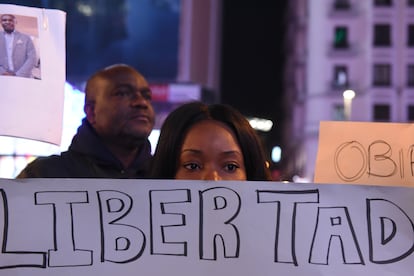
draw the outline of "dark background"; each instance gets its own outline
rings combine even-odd
[[[260,133],[269,152],[273,146],[282,144],[283,115],[283,82],[284,48],[284,25],[286,5],[286,0],[262,1],[250,1],[246,0],[228,1],[224,0],[223,5],[223,34],[221,84],[221,102],[232,105],[241,111],[244,115],[261,117],[273,120],[273,127],[270,133]]]

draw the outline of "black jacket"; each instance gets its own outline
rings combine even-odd
[[[151,143],[147,140],[143,143],[139,152],[130,169],[126,170],[118,159],[104,146],[94,130],[85,118],[83,119],[82,124],[79,128],[70,145],[68,151],[62,152],[61,155],[53,155],[46,157],[39,157],[29,164],[20,173],[16,178],[145,178],[152,158],[151,151]]]

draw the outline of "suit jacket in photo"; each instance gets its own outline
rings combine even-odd
[[[36,63],[36,51],[33,42],[29,36],[14,30],[13,52],[12,56],[13,60],[14,70],[16,76],[25,77],[31,77],[33,69]],[[3,30],[0,34],[0,75],[10,70],[8,64],[8,59],[7,54],[5,37],[4,36],[5,32]]]

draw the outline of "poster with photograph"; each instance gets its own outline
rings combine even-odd
[[[59,145],[61,141],[62,131],[64,96],[64,88],[66,76],[66,66],[65,31],[66,15],[63,11],[37,8],[6,4],[0,4],[0,18],[1,22],[0,37],[0,117],[0,135],[32,139]]]

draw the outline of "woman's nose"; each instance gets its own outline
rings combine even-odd
[[[205,173],[203,179],[204,180],[210,180],[217,181],[222,180],[222,179],[218,172],[216,171],[218,170],[212,169],[208,169]]]

